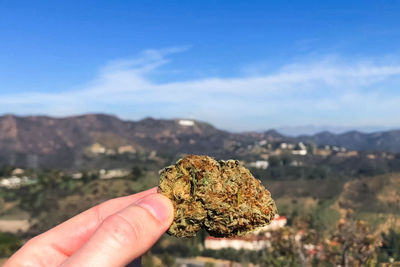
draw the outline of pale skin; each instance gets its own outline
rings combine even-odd
[[[156,187],[134,195],[113,199],[98,205],[82,213],[30,240],[5,263],[4,267],[33,266],[95,266],[99,267],[106,266],[125,266],[142,255],[151,248],[154,244],[169,227],[173,219],[173,207],[170,200],[157,192]]]

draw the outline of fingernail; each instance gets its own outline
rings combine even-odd
[[[157,194],[153,194],[145,197],[139,200],[136,204],[136,205],[141,207],[145,209],[149,212],[159,221],[163,223],[164,222],[168,219],[169,215],[168,208],[170,207],[167,207],[165,201]]]

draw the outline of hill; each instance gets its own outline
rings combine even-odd
[[[139,155],[155,153],[162,154],[165,158],[174,157],[179,153],[190,153],[207,154],[219,157],[229,154],[229,147],[237,143],[248,142],[255,138],[248,135],[239,135],[220,130],[204,122],[184,120],[159,120],[148,118],[138,121],[124,121],[112,116],[100,114],[90,114],[81,116],[61,118],[55,118],[40,116],[21,117],[10,115],[0,117],[0,164],[15,165],[36,168],[55,168],[60,169],[79,168],[85,160],[85,155],[92,153],[112,155],[118,152],[133,152]]]
[[[306,143],[320,145],[333,145],[358,150],[370,150],[394,152],[400,152],[400,131],[392,131],[369,134],[354,132],[337,135],[326,132],[311,136],[301,136],[297,138],[287,137],[273,130],[262,132],[231,133],[217,128],[205,122],[181,119],[165,120],[149,118],[137,121],[126,121],[113,116],[102,114],[90,114],[79,116],[57,118],[42,116],[32,116],[22,117],[11,115],[0,116],[0,165],[11,165],[32,168],[79,169],[86,169],[114,167],[126,167],[126,162],[155,161],[157,166],[162,166],[170,163],[182,154],[205,154],[220,158],[233,158],[255,160],[259,160],[261,155],[266,148],[265,144],[274,145],[284,142],[290,142],[294,144],[301,141]],[[120,157],[124,154],[130,157]]]
[[[310,218],[311,223],[321,231],[331,230],[336,227],[337,222],[346,212],[351,211],[354,213],[354,218],[367,221],[372,226],[372,230],[379,232],[383,231],[386,232],[390,229],[400,230],[400,197],[398,193],[400,186],[400,173],[389,173],[383,175],[355,178],[350,180],[342,179],[320,180],[272,181],[265,181],[265,183],[271,191],[276,202],[281,215],[285,215],[290,218],[294,218],[299,215]]]

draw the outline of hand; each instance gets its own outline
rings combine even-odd
[[[6,262],[5,267],[26,266],[124,266],[145,253],[161,236],[169,227],[173,219],[173,206],[169,199],[162,195],[158,194],[156,188],[151,189],[134,195],[109,200],[82,213],[30,240]]]

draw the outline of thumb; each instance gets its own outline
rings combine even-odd
[[[106,218],[93,235],[80,249],[62,264],[62,266],[124,266],[147,251],[161,236],[168,228],[172,222],[173,218],[173,206],[170,200],[166,197],[160,194],[152,194],[145,197],[121,211]]]

